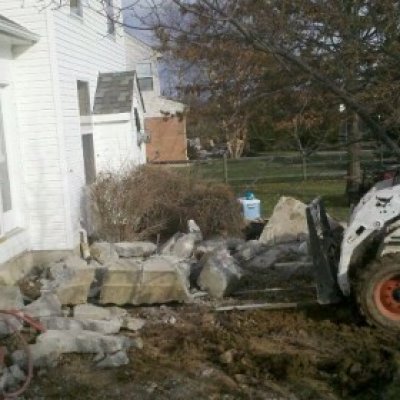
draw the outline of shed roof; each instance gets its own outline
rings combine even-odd
[[[36,42],[39,38],[39,36],[35,34],[21,25],[7,18],[0,14],[0,34],[4,34],[15,38],[25,40],[31,42]]]
[[[94,114],[107,114],[126,113],[131,112],[134,86],[134,81],[136,78],[136,71],[126,71],[124,72],[102,73],[99,74],[93,110]]]

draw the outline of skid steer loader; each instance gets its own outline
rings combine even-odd
[[[317,284],[317,294],[319,303],[326,304],[339,302],[344,296],[352,296],[356,301],[361,312],[369,323],[381,328],[395,332],[400,332],[400,180],[397,177],[379,182],[364,195],[353,211],[347,228],[341,232],[333,228],[325,211],[323,203],[319,198],[310,203],[306,209],[306,213],[310,239],[310,252],[312,256]]]

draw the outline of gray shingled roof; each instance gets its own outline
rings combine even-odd
[[[105,114],[126,113],[131,111],[133,94],[134,82],[136,71],[125,71],[127,72],[107,73],[103,73],[99,74],[93,110],[94,114]]]
[[[4,34],[19,38],[24,39],[31,41],[37,41],[40,37],[21,25],[7,18],[0,14],[0,33],[4,33]]]

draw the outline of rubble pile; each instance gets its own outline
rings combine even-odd
[[[138,334],[147,321],[131,315],[129,311],[121,306],[156,305],[168,303],[191,303],[196,301],[199,292],[203,291],[212,299],[220,299],[233,294],[244,278],[256,273],[267,275],[273,270],[287,280],[295,271],[287,266],[280,270],[276,266],[281,261],[307,260],[307,233],[305,221],[305,205],[294,199],[282,198],[277,205],[259,240],[246,241],[241,238],[216,238],[212,240],[203,240],[200,230],[194,221],[188,221],[188,233],[177,233],[162,246],[149,242],[93,243],[90,247],[90,260],[84,260],[76,256],[71,256],[51,265],[45,270],[37,269],[39,275],[31,277],[34,282],[40,282],[40,296],[36,298],[23,297],[18,286],[4,286],[0,292],[0,310],[12,309],[21,310],[41,323],[46,331],[37,336],[35,342],[29,345],[34,367],[50,367],[56,365],[62,354],[69,353],[94,354],[93,362],[97,367],[106,368],[129,364],[128,349],[139,349],[144,345]],[[27,366],[26,351],[18,350],[12,354],[14,373],[8,368],[1,376],[0,391],[19,382],[16,376],[24,377]],[[9,333],[10,325],[3,321],[0,325],[0,336]],[[22,329],[21,323],[14,329]]]

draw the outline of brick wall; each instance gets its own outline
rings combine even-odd
[[[146,118],[145,121],[146,130],[151,134],[151,138],[150,143],[147,144],[147,158],[149,162],[156,161],[174,161],[187,160],[187,148],[186,125],[186,119],[177,117],[155,117],[153,118]]]

